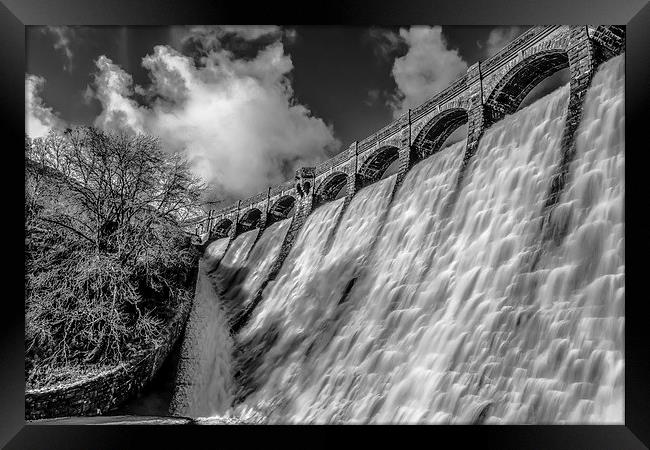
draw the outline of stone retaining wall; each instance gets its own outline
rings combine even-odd
[[[52,386],[39,389],[27,390],[25,397],[25,420],[31,420],[55,417],[76,416],[91,416],[103,414],[118,407],[123,402],[131,397],[152,379],[170,352],[182,332],[191,308],[191,299],[182,304],[179,310],[171,320],[167,332],[167,337],[163,344],[151,350],[143,351],[131,361],[99,374],[69,384]]]

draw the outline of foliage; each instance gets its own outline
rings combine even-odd
[[[40,385],[54,381],[50,374],[67,367],[75,373],[90,365],[115,365],[132,358],[137,352],[160,342],[166,321],[174,314],[179,302],[184,301],[191,295],[190,285],[197,254],[182,228],[182,222],[193,213],[192,207],[202,188],[191,175],[187,162],[178,154],[166,154],[154,137],[136,134],[107,133],[93,128],[77,128],[63,133],[51,132],[47,137],[26,142],[25,254],[26,264],[26,373],[28,385]]]

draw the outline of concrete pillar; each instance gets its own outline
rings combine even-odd
[[[475,154],[481,137],[487,126],[489,126],[486,114],[486,109],[483,100],[483,93],[481,67],[481,63],[477,62],[468,68],[467,75],[467,86],[469,91],[468,126],[468,133],[466,149],[464,157],[463,165],[466,165],[468,160]]]
[[[212,221],[213,211],[210,209],[208,212],[206,220],[201,224],[201,233],[208,233],[208,238],[209,240],[212,230]]]
[[[198,232],[199,234],[208,233],[207,240],[211,239],[212,233],[212,222],[213,210],[209,209],[206,217],[204,221],[200,223]]]
[[[241,232],[239,220],[240,220],[240,212],[241,200],[239,200],[237,204],[237,210],[233,224],[230,229],[228,235],[229,241],[232,242],[240,233]]]
[[[361,187],[362,183],[361,177],[358,173],[358,141],[355,141],[353,145],[354,145],[354,163],[351,169],[348,173],[347,181],[345,203],[345,207],[350,202],[352,198]]]
[[[398,149],[399,170],[397,176],[395,187],[399,186],[403,181],[411,167],[411,149],[409,145],[401,145]]]
[[[466,148],[456,182],[448,201],[443,208],[441,216],[446,219],[451,213],[456,203],[466,172],[469,162],[476,152],[481,138],[485,130],[489,125],[486,109],[483,100],[483,91],[481,66],[479,61],[468,68],[467,75],[468,103],[468,134],[466,144]]]
[[[262,233],[262,231],[266,228],[268,220],[268,213],[265,207],[262,211],[261,209],[261,215],[258,224],[257,228],[261,229],[260,230],[258,235]]]
[[[582,110],[584,99],[594,74],[596,65],[594,46],[589,38],[587,26],[572,26],[570,32],[567,52],[569,57],[570,87],[569,100],[561,144],[562,159],[558,170],[553,178],[551,188],[545,203],[545,209],[552,208],[556,203],[566,183],[570,164],[575,155],[575,134],[578,128],[582,115]]]
[[[298,194],[296,209],[296,215],[302,218],[306,218],[311,213],[312,209],[315,204],[315,167],[304,167],[296,171],[296,190]]]
[[[402,117],[403,123],[400,139],[400,144],[398,148],[399,156],[398,155],[399,163],[399,169],[395,186],[397,188],[403,181],[407,173],[415,162],[413,156],[411,130],[411,109],[408,109],[407,113]]]
[[[260,209],[262,213],[260,220],[259,226],[260,230],[260,234],[265,228],[273,223],[273,217],[270,216],[270,193],[272,188],[270,186],[267,191],[267,195],[264,204],[264,206]],[[257,238],[259,239],[259,234]]]

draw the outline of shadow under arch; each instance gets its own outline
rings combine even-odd
[[[280,220],[288,218],[295,210],[296,198],[291,195],[284,195],[273,203],[269,208],[267,216],[267,222],[266,227]]]
[[[227,237],[233,225],[233,221],[226,218],[218,222],[213,228],[212,233],[214,238],[220,238]]]
[[[380,180],[390,165],[399,158],[399,151],[397,147],[393,146],[383,146],[373,151],[369,157],[363,162],[357,171],[360,179],[360,188],[362,188]]]
[[[243,214],[239,220],[238,224],[239,232],[247,231],[256,228],[260,224],[260,220],[262,216],[262,212],[257,208],[251,208]]]
[[[315,191],[316,201],[319,205],[330,201],[336,199],[343,188],[346,187],[348,180],[348,176],[346,173],[337,171],[330,174],[324,179],[321,182],[317,187]]]
[[[413,165],[439,151],[447,140],[455,130],[468,123],[468,113],[466,109],[462,108],[451,108],[433,117],[425,126],[415,139],[411,147],[410,164]]]
[[[541,51],[525,58],[506,73],[496,85],[485,102],[486,110],[486,127],[515,112],[531,90],[543,80],[561,70],[569,67],[569,58],[566,49],[557,48]]]

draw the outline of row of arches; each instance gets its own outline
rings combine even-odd
[[[277,221],[285,219],[291,216],[295,208],[296,199],[290,195],[284,195],[275,201],[268,210],[266,216],[265,225],[267,226]],[[242,213],[237,222],[240,231],[246,231],[256,228],[260,226],[264,215],[261,209],[254,207]],[[216,237],[225,237],[229,235],[235,225],[232,219],[228,218],[223,218],[215,223],[212,229],[212,234]]]
[[[398,170],[399,151],[397,147],[388,145],[377,149],[364,161],[357,171],[356,188],[362,188],[390,175]],[[321,204],[341,197],[348,194],[349,176],[345,171],[334,171],[322,180],[317,186],[315,192],[317,204]]]
[[[490,74],[492,78],[500,77],[494,84],[488,80],[481,90],[481,104],[482,124],[485,128],[570,81],[570,59],[566,35],[545,44],[542,49],[524,58],[502,74]],[[390,175],[399,168],[400,153],[396,146],[388,145],[376,149],[361,164],[356,171],[354,183],[350,182],[350,175],[344,171],[334,171],[315,186],[315,206],[335,199],[347,194],[350,188],[355,191]],[[407,168],[439,151],[453,140],[466,139],[469,131],[470,121],[469,100],[466,99],[439,113],[428,121],[413,139],[409,151]],[[267,223],[288,217],[295,203],[295,198],[288,196],[278,200],[268,211]],[[262,212],[258,209],[251,209],[241,216],[240,223],[247,228],[254,228],[262,218]],[[233,224],[226,218],[221,225],[217,224],[215,231],[222,232]],[[483,97],[483,88],[488,97]]]
[[[507,72],[493,89],[485,102],[485,125],[487,126],[520,109],[569,81],[569,58],[566,49],[552,49],[542,51],[524,59]],[[469,111],[464,107],[447,108],[429,121],[414,139],[410,149],[409,164],[412,165],[436,153],[450,143],[466,137],[469,119]],[[395,165],[399,157],[398,147],[393,146],[383,146],[374,151],[364,162],[357,171],[358,179],[358,188],[364,187],[392,174],[389,168]],[[330,201],[345,195],[349,175],[342,171],[335,171],[326,177],[315,189],[319,204]]]

